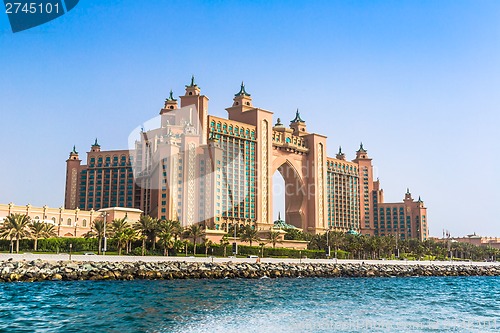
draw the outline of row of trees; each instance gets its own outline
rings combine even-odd
[[[149,244],[151,251],[155,251],[158,242],[164,249],[164,255],[168,255],[168,253],[179,241],[180,237],[184,231],[179,221],[163,220],[159,220],[147,215],[142,215],[138,221],[131,225],[127,222],[125,218],[119,219],[115,219],[110,223],[105,223],[103,219],[95,220],[90,231],[83,236],[89,238],[98,238],[98,253],[101,253],[102,246],[104,237],[110,238],[116,240],[118,254],[121,255],[124,249],[127,254],[132,252],[132,246],[133,242],[138,240],[142,241],[141,252],[143,256],[146,252]]]
[[[281,234],[279,231],[273,230],[268,231],[265,235],[267,237],[264,239],[260,238],[256,229],[251,227],[250,225],[237,227],[236,236],[239,237],[242,242],[248,242],[251,247],[254,242],[258,242],[260,246],[266,245],[265,241],[273,245],[274,249],[277,243],[282,243],[281,238]],[[234,227],[231,227],[227,235],[229,237],[234,235]]]
[[[490,246],[478,246],[467,243],[462,243],[451,240],[445,241],[409,239],[401,240],[392,235],[388,236],[377,236],[353,235],[335,231],[332,231],[327,234],[317,235],[302,234],[302,238],[309,241],[309,249],[325,249],[328,245],[332,250],[346,252],[351,258],[362,259],[368,259],[389,258],[399,255],[403,257],[419,259],[423,257],[441,259],[450,258],[480,260],[493,260],[500,256],[500,249],[496,249]]]
[[[284,238],[288,240],[302,240],[310,242],[307,247],[311,250],[323,250],[328,246],[333,250],[351,258],[362,259],[368,259],[389,258],[399,254],[403,257],[416,258],[434,258],[441,259],[453,257],[462,259],[483,260],[491,260],[500,256],[500,250],[489,246],[477,246],[466,243],[411,239],[401,240],[391,236],[371,236],[347,234],[335,231],[331,231],[327,234],[312,235],[295,229],[288,229]],[[144,256],[148,250],[155,253],[157,244],[166,256],[172,251],[177,252],[187,249],[187,242],[180,239],[188,239],[192,241],[194,254],[196,254],[197,245],[203,234],[203,229],[198,225],[192,225],[183,229],[179,221],[165,220],[160,220],[144,214],[136,223],[130,224],[124,219],[116,219],[105,224],[104,220],[100,219],[94,221],[90,230],[84,237],[97,239],[99,255],[102,248],[104,236],[115,241],[117,250],[120,256],[124,250],[127,254],[133,251],[132,246],[134,242],[141,242],[140,253]],[[39,239],[57,237],[54,225],[31,219],[25,214],[11,214],[5,220],[0,230],[0,237],[9,240],[11,250],[19,251],[19,240],[24,239],[34,239],[33,248],[36,252]],[[261,250],[268,242],[275,248],[277,243],[281,243],[281,236],[282,232],[271,230],[266,234],[266,239],[261,239],[255,229],[249,226],[240,227],[236,226],[236,236],[251,246],[257,242]],[[227,249],[235,232],[232,226],[220,242],[226,257]],[[205,255],[212,244],[209,240],[204,240]]]
[[[10,247],[12,251],[14,240],[16,245],[16,253],[19,253],[19,240],[26,238],[30,238],[34,240],[34,250],[37,250],[38,239],[54,237],[56,236],[56,231],[54,225],[49,224],[36,220],[32,221],[29,216],[22,214],[12,214],[7,216],[0,230],[0,237],[6,239],[10,240]]]

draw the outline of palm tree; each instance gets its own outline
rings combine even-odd
[[[51,224],[46,223],[45,225],[44,236],[45,238],[49,238],[57,236],[56,229],[55,231],[55,226]]]
[[[340,246],[341,247],[343,245],[344,241],[344,234],[338,231],[330,231],[329,234],[329,244],[326,245],[333,245],[334,250],[335,254],[335,258],[337,256],[337,252]]]
[[[225,235],[221,238],[220,243],[222,247],[223,245],[223,256],[226,257],[227,251],[227,247],[230,243],[227,235]]]
[[[96,237],[98,240],[98,253],[100,256],[102,247],[102,240],[104,236],[104,220],[100,219],[96,219],[93,223],[92,230],[85,235],[85,237]]]
[[[132,250],[132,242],[137,238],[137,234],[136,231],[129,227],[127,227],[123,232],[124,237],[125,241],[126,252],[127,254],[131,252]]]
[[[156,228],[157,221],[158,220],[148,215],[141,215],[139,221],[134,224],[134,229],[138,231],[141,237],[142,241],[142,255],[144,256],[145,255],[146,245],[146,239],[150,239],[152,238]],[[155,234],[154,237],[156,237]]]
[[[117,240],[118,255],[121,255],[121,251],[123,246],[126,241],[126,236],[124,235],[124,231],[127,227],[128,224],[125,218],[121,218],[123,219],[114,219],[111,224],[111,229],[113,236],[113,238]]]
[[[172,228],[172,233],[174,236],[175,241],[177,241],[184,231],[179,220],[171,220]]]
[[[204,244],[205,250],[205,256],[208,257],[208,250],[212,245],[212,241],[210,240],[205,240]]]
[[[169,232],[165,230],[161,230],[158,235],[160,243],[163,246],[164,250],[164,255],[167,256],[169,251],[174,245],[175,241],[173,236],[174,235]]]
[[[198,238],[202,235],[202,230],[200,226],[196,224],[193,224],[187,228],[185,232],[185,236],[188,238],[192,238],[193,240],[194,248],[193,252],[195,256],[196,254],[196,242]]]
[[[21,238],[28,237],[30,234],[27,229],[30,222],[30,217],[24,214],[12,214],[7,216],[4,222],[4,228],[10,229],[9,236],[11,239],[16,238],[16,253],[19,253],[19,242]]]
[[[251,247],[253,241],[259,241],[260,239],[257,235],[257,230],[248,225],[246,225],[240,237],[241,241],[245,242],[249,242]]]
[[[46,225],[44,222],[36,221],[32,221],[28,226],[31,232],[31,236],[34,240],[34,251],[37,251],[37,245],[38,239],[43,238],[45,235],[46,229]]]
[[[264,242],[260,242],[259,245],[261,249],[261,257],[264,258],[264,246],[267,244]]]
[[[12,230],[8,224],[5,221],[0,230],[0,237],[5,239],[9,239],[10,241],[10,247],[9,247],[12,254],[13,248],[13,234]]]
[[[168,256],[168,251],[174,247],[175,239],[174,235],[177,231],[177,222],[170,220],[162,220],[158,222],[158,235],[161,244],[164,248],[164,255]]]
[[[268,234],[269,240],[269,241],[273,246],[274,249],[276,245],[276,243],[282,243],[282,240],[280,239],[281,233],[277,231],[270,230]]]

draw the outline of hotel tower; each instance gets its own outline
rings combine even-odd
[[[193,77],[179,103],[170,92],[158,117],[132,134],[129,143],[129,150],[102,151],[96,140],[87,154],[87,165],[83,165],[75,148],[67,161],[65,208],[90,210],[116,206],[137,208],[157,218],[179,220],[184,227],[198,222],[208,229],[227,230],[233,224],[248,225],[259,230],[269,230],[273,225],[273,196],[271,192],[274,172],[280,172],[285,182],[285,222],[310,233],[322,233],[328,230],[357,232],[368,235],[397,235],[401,239],[413,238],[428,239],[427,212],[421,199],[415,201],[408,190],[402,203],[385,203],[379,180],[374,181],[372,161],[362,143],[350,162],[340,148],[335,157],[327,156],[327,136],[309,132],[298,109],[287,126],[279,119],[273,119],[273,112],[255,106],[243,83],[227,110],[227,119],[208,115],[208,97],[202,94]]]

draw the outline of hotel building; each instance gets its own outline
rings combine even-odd
[[[347,232],[352,230],[367,235],[397,235],[401,238],[415,238],[426,239],[428,235],[427,213],[422,200],[414,201],[409,192],[402,203],[384,203],[379,180],[374,181],[372,161],[362,143],[354,160],[348,161],[340,148],[336,157],[327,157],[327,136],[309,132],[298,109],[287,127],[278,119],[274,121],[272,112],[253,106],[252,98],[243,84],[235,95],[231,106],[227,108],[228,119],[208,115],[208,101],[192,78],[180,100],[180,106],[171,92],[165,102],[155,126],[138,131],[130,151],[101,151],[97,141],[87,154],[87,165],[82,165],[75,148],[67,161],[65,208],[96,209],[114,206],[135,207],[155,217],[167,219],[179,219],[184,226],[200,223],[213,230],[227,230],[232,224],[249,225],[259,230],[269,230],[273,227],[272,179],[275,172],[280,172],[285,182],[285,222],[307,232],[322,233],[329,229]]]

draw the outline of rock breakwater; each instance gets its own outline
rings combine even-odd
[[[27,261],[17,261],[9,260],[0,262],[0,281],[5,282],[25,281],[29,282],[53,280],[71,281],[76,280],[104,280],[167,279],[213,279],[236,278],[260,278],[267,277],[272,278],[287,277],[291,278],[304,277],[399,277],[422,276],[500,276],[500,266],[481,266],[468,264],[460,265],[402,265],[331,263],[239,263],[230,262],[222,263],[181,262],[177,261],[167,262],[90,262],[64,261],[52,262],[39,260]]]

